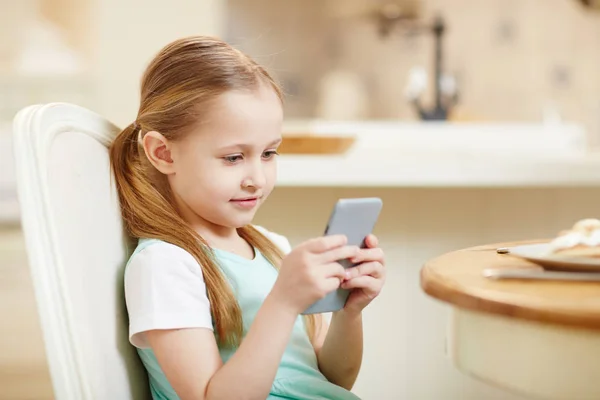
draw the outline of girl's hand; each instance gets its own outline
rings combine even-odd
[[[384,254],[382,249],[378,247],[378,239],[373,235],[369,235],[366,239],[366,249],[361,249],[356,257],[349,259],[354,263],[360,264],[346,270],[346,277],[341,287],[345,289],[352,289],[344,308],[345,311],[356,313],[360,313],[373,299],[379,295],[385,281]]]
[[[316,301],[324,297],[330,292],[339,288],[345,277],[345,270],[336,260],[350,259],[359,255],[359,248],[355,246],[346,246],[347,238],[343,235],[333,235],[316,238],[303,243],[296,247],[283,259],[278,278],[274,285],[271,295],[276,296],[278,303],[287,306],[293,313],[301,313]]]

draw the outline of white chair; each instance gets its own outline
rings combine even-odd
[[[14,121],[14,146],[19,197],[22,214],[22,223],[55,398],[61,400],[150,399],[147,377],[134,349],[127,340],[127,315],[124,302],[122,277],[124,265],[134,245],[124,231],[117,194],[109,165],[108,145],[119,129],[97,114],[78,106],[62,103],[28,106],[18,113]]]

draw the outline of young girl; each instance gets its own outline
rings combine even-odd
[[[350,391],[359,371],[362,354],[362,331],[361,312],[380,291],[384,282],[383,253],[373,236],[367,237],[367,250],[346,245],[344,236],[317,237],[292,248],[284,237],[250,224],[255,214],[275,185],[277,148],[282,139],[282,93],[269,74],[249,57],[218,39],[192,36],[170,44],[161,50],[146,70],[142,80],[141,103],[136,120],[116,137],[109,151],[127,229],[139,242],[125,269],[125,293],[130,322],[130,338],[148,372],[153,399],[357,399]],[[330,325],[319,316],[299,317],[304,308],[341,286],[353,290],[344,309],[332,315]],[[335,260],[351,258],[360,265],[345,271]]]

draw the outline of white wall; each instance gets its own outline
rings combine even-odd
[[[445,353],[445,334],[448,309],[446,305],[426,296],[420,288],[419,271],[424,262],[440,254],[460,248],[487,243],[549,237],[570,226],[576,219],[600,215],[600,189],[359,189],[277,188],[261,211],[256,222],[288,236],[293,245],[322,233],[334,202],[339,197],[380,196],[384,202],[383,212],[375,231],[387,256],[388,279],[382,295],[365,311],[365,352],[362,370],[354,391],[365,400],[409,399],[414,400],[521,400],[522,398],[484,384],[460,373],[451,364]]]

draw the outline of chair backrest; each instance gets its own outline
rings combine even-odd
[[[133,347],[128,342],[127,316],[123,292],[123,268],[134,245],[124,231],[118,198],[109,164],[108,145],[119,130],[107,120],[88,110],[71,104],[54,103],[27,107],[16,115],[13,126],[18,195],[22,214],[22,223],[50,372],[56,400],[150,399],[146,374]]]

